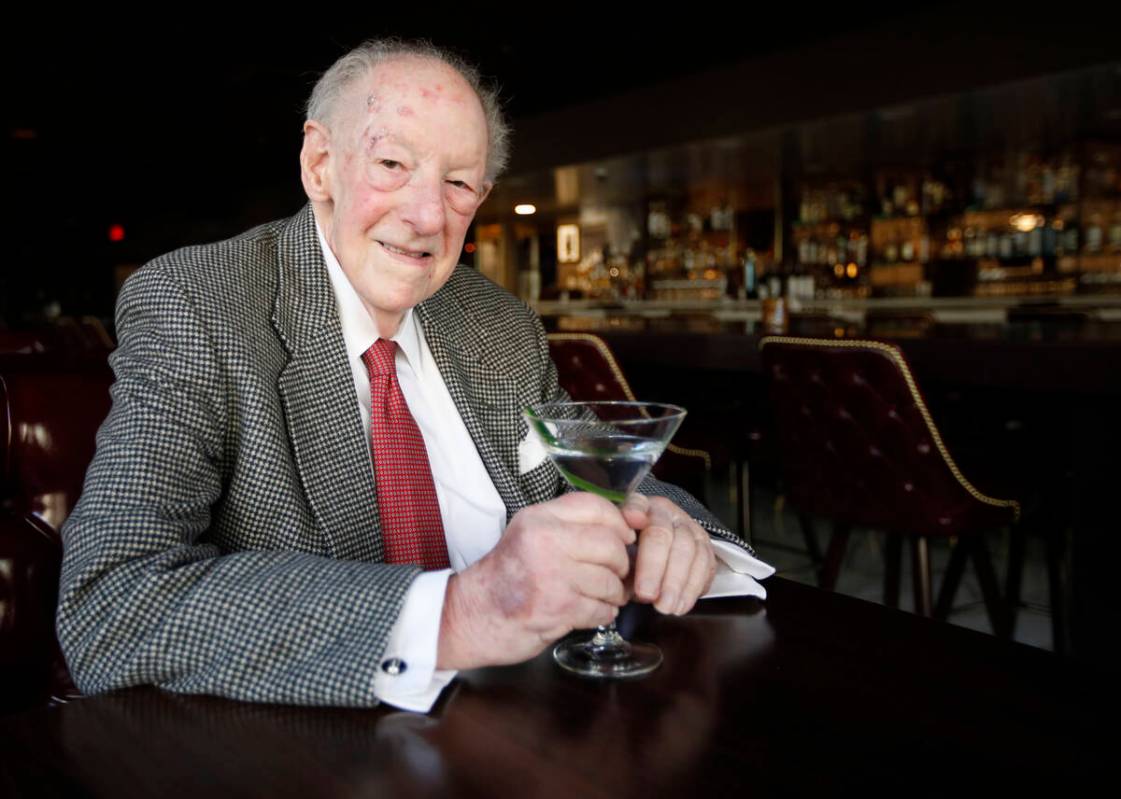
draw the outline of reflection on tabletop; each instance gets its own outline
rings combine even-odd
[[[381,708],[373,711],[257,705],[204,697],[181,696],[153,689],[140,689],[69,703],[58,717],[69,766],[63,770],[92,794],[113,796],[158,789],[179,795],[207,784],[213,790],[251,783],[261,796],[374,795],[419,796],[460,795],[634,795],[634,786],[686,787],[720,736],[720,708],[743,681],[746,668],[771,651],[774,637],[762,603],[744,600],[753,609],[747,614],[708,613],[706,600],[687,618],[656,618],[643,607],[642,627],[649,623],[668,654],[664,667],[645,680],[601,683],[570,676],[556,669],[547,652],[523,666],[465,671],[429,716]],[[144,751],[143,759],[122,757],[122,744]],[[64,791],[62,772],[51,779]]]

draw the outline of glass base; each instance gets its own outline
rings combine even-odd
[[[643,676],[655,670],[661,665],[663,658],[661,651],[656,645],[626,642],[613,628],[600,628],[592,638],[584,641],[569,641],[558,644],[553,651],[554,660],[565,670],[584,677],[624,679]]]

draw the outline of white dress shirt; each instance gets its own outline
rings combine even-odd
[[[391,633],[371,690],[379,700],[406,710],[427,712],[456,672],[435,669],[439,629],[447,581],[453,571],[460,572],[491,551],[505,530],[507,511],[462,420],[429,349],[422,330],[409,309],[392,339],[397,343],[396,362],[398,381],[408,406],[424,438],[446,536],[451,569],[424,572],[412,583]],[[364,430],[369,430],[371,396],[369,378],[361,355],[379,338],[377,328],[317,226],[317,231],[339,312],[342,332]],[[712,541],[720,562],[718,572],[708,596],[751,595],[765,597],[765,590],[754,578],[768,577],[775,570],[729,542]],[[539,463],[544,449],[528,458]],[[526,446],[519,450],[520,459],[527,459]],[[526,463],[524,471],[537,463]]]

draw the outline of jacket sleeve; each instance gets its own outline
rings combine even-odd
[[[64,551],[57,622],[58,635],[75,682],[83,692],[96,693],[132,685],[154,684],[176,692],[221,695],[241,700],[312,705],[372,706],[374,673],[405,594],[418,568],[331,559],[320,555],[287,551],[223,551],[208,538],[212,507],[224,494],[222,471],[230,436],[238,434],[227,426],[235,399],[228,395],[223,367],[191,301],[158,261],[139,271],[124,287],[117,308],[119,347],[110,360],[116,376],[111,412],[98,433],[96,455],[88,471],[82,497],[62,529]]]
[[[649,475],[637,488],[640,493],[650,496],[662,496],[669,499],[686,512],[714,538],[727,541],[743,549],[754,556],[753,548],[733,532],[688,492],[678,486],[658,480]],[[538,317],[531,312],[536,326],[538,343],[538,357],[541,364],[542,376],[541,402],[566,401],[572,399],[560,385],[556,367],[550,356],[547,337]],[[562,490],[570,490],[562,479]]]

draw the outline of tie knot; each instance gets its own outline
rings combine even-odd
[[[371,376],[388,374],[396,375],[395,356],[397,345],[395,341],[384,339],[378,339],[362,356],[368,372]]]

